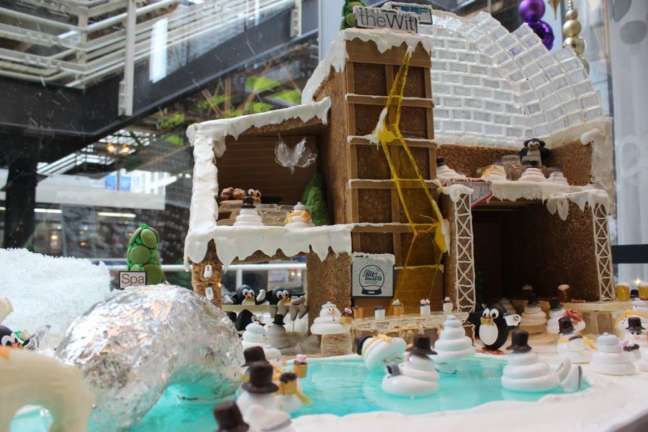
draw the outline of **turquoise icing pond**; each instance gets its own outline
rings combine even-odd
[[[341,416],[349,414],[378,411],[393,411],[405,414],[420,414],[446,410],[458,410],[471,408],[489,402],[502,400],[535,401],[548,394],[561,394],[562,390],[537,393],[519,393],[504,391],[499,382],[505,362],[496,358],[475,357],[460,361],[454,374],[440,374],[439,391],[432,396],[414,399],[385,395],[380,388],[384,373],[380,370],[368,372],[359,358],[317,361],[310,361],[308,377],[302,381],[303,390],[314,402],[294,413],[293,417],[316,414],[332,414]],[[217,426],[212,416],[213,407],[221,400],[209,398],[210,390],[205,385],[194,384],[189,386],[178,385],[168,388],[164,395],[139,424],[132,428],[130,432],[175,432],[181,430],[189,430],[193,432],[214,431]],[[12,423],[11,432],[46,432],[50,421],[46,412],[31,411],[16,417]],[[197,399],[187,400],[182,394],[205,395]]]

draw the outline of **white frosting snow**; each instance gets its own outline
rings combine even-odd
[[[437,353],[437,361],[442,362],[449,361],[472,355],[475,351],[471,339],[466,336],[462,323],[453,315],[449,315],[443,324],[443,329],[438,339],[435,343],[435,349]]]
[[[211,229],[200,236],[191,238],[191,232],[187,237],[185,252],[191,261],[200,262],[204,257],[209,240],[214,240],[217,255],[221,263],[226,266],[232,263],[236,257],[242,260],[250,256],[258,250],[269,256],[274,256],[279,249],[287,256],[294,256],[300,253],[308,253],[311,249],[323,261],[328,254],[330,247],[335,254],[351,252],[351,235],[352,225],[330,225],[294,230],[280,226],[242,227],[219,226],[214,225]]]
[[[305,123],[316,117],[326,124],[328,120],[328,114],[331,104],[330,99],[326,98],[321,101],[278,110],[232,118],[222,119],[191,125],[187,130],[187,135],[194,148],[193,186],[190,210],[189,230],[185,240],[185,261],[189,259],[194,262],[201,262],[206,255],[208,242],[212,239],[217,226],[218,210],[216,199],[218,195],[218,171],[214,161],[214,155],[220,157],[226,151],[225,141],[228,136],[236,138],[250,128],[278,124],[291,119],[299,119]]]

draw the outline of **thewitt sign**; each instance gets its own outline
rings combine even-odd
[[[129,287],[134,286],[139,286],[146,285],[147,279],[146,272],[142,271],[119,271],[119,289],[123,290]]]
[[[407,12],[412,13],[417,15],[418,19],[418,23],[424,25],[433,25],[433,10],[431,6],[427,5],[412,3],[408,3],[394,2],[390,1],[385,4],[382,8],[397,10],[401,12]]]
[[[354,16],[356,20],[356,26],[363,28],[386,28],[413,33],[418,33],[418,15],[407,12],[401,12],[396,10],[366,7],[354,7]]]

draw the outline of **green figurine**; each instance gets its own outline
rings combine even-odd
[[[353,13],[353,9],[355,6],[364,7],[367,5],[361,0],[345,0],[342,11],[342,17],[341,28],[342,30],[355,27],[356,21]]]
[[[147,276],[147,284],[157,284],[165,281],[165,276],[161,268],[158,247],[160,239],[157,231],[146,224],[140,224],[138,229],[134,233],[129,240],[127,253],[128,271],[145,271]]]

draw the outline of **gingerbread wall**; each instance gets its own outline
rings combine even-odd
[[[565,222],[556,215],[551,215],[541,203],[530,203],[524,206],[497,211],[491,210],[477,210],[473,212],[473,221],[475,241],[475,263],[477,278],[477,301],[491,301],[503,296],[511,298],[522,298],[521,286],[531,283],[539,297],[549,298],[556,295],[558,284],[570,284],[573,298],[591,301],[599,301],[599,288],[593,230],[592,213],[588,206],[583,212],[575,204],[570,204],[569,217]]]
[[[503,155],[518,153],[514,148],[506,148],[475,146],[468,146],[447,144],[440,146],[437,150],[438,155],[444,158],[448,166],[470,177],[477,176],[477,169],[499,161]],[[561,169],[571,185],[585,185],[590,183],[592,168],[592,145],[584,145],[579,142],[570,142],[561,145],[551,150],[551,157],[545,162],[548,166]]]

